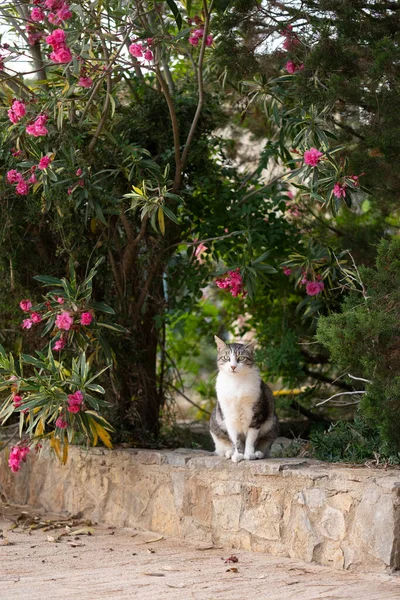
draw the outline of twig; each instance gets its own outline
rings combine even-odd
[[[362,378],[353,376],[351,374],[347,374],[348,377],[354,380],[362,381],[368,383],[372,384],[372,381]]]
[[[189,402],[191,404],[201,411],[209,415],[211,415],[211,413],[197,404],[189,398],[182,392],[172,384],[170,383],[166,384],[173,389]]]
[[[239,202],[239,206],[240,205],[254,195],[263,191],[287,175],[287,172],[284,173],[271,179],[267,184],[266,184],[260,188],[255,190],[254,190],[242,198],[243,199]]]
[[[363,394],[367,393],[367,392],[363,390],[358,390],[360,391],[344,392],[343,392],[335,394],[328,398],[316,404],[316,406],[320,406],[326,403],[336,397],[342,396],[345,395],[352,395]]]

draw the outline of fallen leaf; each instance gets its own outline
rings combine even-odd
[[[81,547],[87,546],[83,543],[77,543],[69,542],[69,546],[72,548]]]
[[[9,538],[2,538],[4,539],[0,540],[0,546],[5,546],[14,545],[14,542],[11,542],[7,539]]]
[[[90,536],[93,535],[94,531],[94,530],[88,527],[86,528],[82,528],[71,532],[70,535],[76,535],[74,536],[82,535],[86,535]]]
[[[147,551],[152,554],[155,553],[155,550],[151,548],[148,548]]]
[[[160,536],[160,537],[149,540],[147,540],[141,543],[145,544],[154,543],[159,541],[165,538],[162,536]]]
[[[210,546],[196,547],[195,550],[202,551],[212,550],[217,549],[221,549],[223,548],[218,546],[212,545]]]
[[[166,586],[170,588],[178,589],[182,589],[186,587],[186,584],[175,584],[177,585],[169,584],[167,582]]]
[[[226,572],[230,572],[237,573],[239,572],[237,567],[230,567],[232,568],[228,568],[226,571]]]
[[[149,576],[160,577],[164,577],[165,575],[164,573],[148,572],[144,572],[143,575]]]

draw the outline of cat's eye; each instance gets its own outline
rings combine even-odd
[[[230,354],[225,354],[227,355],[222,356],[222,360],[227,361],[231,360],[230,359]]]
[[[243,356],[238,356],[237,359],[238,362],[243,362],[245,359],[245,357]]]

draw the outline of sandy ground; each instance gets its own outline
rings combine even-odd
[[[273,557],[262,554],[190,544],[154,533],[130,529],[117,529],[72,518],[38,514],[24,507],[0,506],[0,600],[48,600],[54,598],[64,600],[130,599],[135,594],[142,600],[182,599],[187,600],[239,600],[243,598],[273,600],[400,600],[400,577],[383,574],[357,574],[304,563],[297,560]],[[237,562],[225,562],[231,556],[238,558]]]

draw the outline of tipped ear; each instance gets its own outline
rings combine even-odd
[[[255,346],[256,348],[257,342],[254,340],[251,341],[245,344],[245,348],[250,351],[253,352],[255,351]]]
[[[214,336],[214,337],[218,350],[223,350],[226,346],[225,342],[216,336]]]

